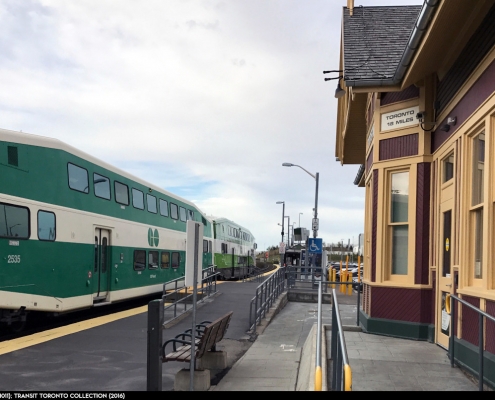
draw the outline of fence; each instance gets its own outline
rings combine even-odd
[[[484,353],[484,317],[495,323],[495,318],[483,311],[467,302],[452,294],[449,294],[450,300],[446,298],[446,304],[448,308],[446,311],[451,315],[451,322],[449,344],[449,355],[451,363],[451,367],[454,367],[456,363],[455,358],[454,343],[455,345],[455,329],[456,325],[455,302],[456,301],[478,313],[479,317],[479,335],[478,342],[479,340],[478,355],[478,381],[479,391],[483,391],[484,377],[484,367],[483,363]]]

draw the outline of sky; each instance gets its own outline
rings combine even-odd
[[[353,184],[360,165],[341,165],[335,158],[336,100],[334,96],[336,80],[324,82],[323,70],[339,69],[342,9],[346,0],[0,0],[0,88],[0,127],[58,139],[193,202],[207,215],[223,216],[249,229],[256,239],[260,251],[281,241],[282,206],[277,201],[285,201],[285,241],[289,224],[310,229],[315,201],[315,179],[301,168],[281,166],[285,162],[296,164],[313,174],[319,173],[318,207],[319,235],[325,243],[356,242],[364,229],[364,189]],[[355,6],[423,4],[423,0],[355,0]]]

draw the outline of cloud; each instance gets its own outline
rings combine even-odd
[[[323,69],[337,69],[340,50],[341,8],[345,2],[278,0],[176,0],[139,2],[134,0],[82,1],[50,0],[0,0],[0,22],[3,28],[0,43],[0,115],[2,127],[57,138],[195,202],[208,214],[222,215],[247,227],[264,247],[280,241],[281,210],[276,201],[285,200],[287,214],[298,223],[301,211],[301,225],[310,227],[316,182],[299,168],[282,168],[282,162],[297,163],[313,173],[320,172],[319,211],[321,234],[327,243],[362,233],[364,224],[364,190],[352,185],[359,166],[342,167],[335,160],[336,101],[333,97],[334,85],[323,81]]]

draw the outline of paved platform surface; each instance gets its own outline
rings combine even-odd
[[[353,391],[477,391],[477,386],[458,368],[452,369],[446,351],[437,345],[426,342],[394,338],[358,332],[346,331],[345,336],[348,354],[353,373]],[[313,303],[303,303],[289,302],[274,318],[244,355],[222,379],[217,386],[213,386],[210,390],[221,391],[296,391],[298,371],[301,361],[301,351],[310,330],[317,318],[317,305]],[[356,293],[351,296],[339,295],[342,323],[350,327],[356,328]],[[323,325],[331,325],[331,305],[323,305]],[[331,330],[326,331],[328,365],[330,362],[330,350]]]

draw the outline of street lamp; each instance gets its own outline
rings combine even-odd
[[[318,193],[319,175],[318,171],[315,175],[311,173],[304,168],[298,165],[290,163],[283,163],[282,166],[289,167],[295,166],[300,168],[303,170],[315,179],[316,183],[315,200],[314,216],[313,227],[313,237],[316,238],[317,236],[318,229],[317,222],[317,217]]]
[[[281,204],[283,205],[282,216],[282,222],[281,243],[285,242],[284,241],[284,228],[285,210],[285,202],[283,201],[277,201],[276,204]],[[285,260],[285,252],[284,254],[280,254],[280,267],[284,266],[283,265],[283,261]]]
[[[303,213],[299,213],[299,228],[300,226],[300,216],[304,214]]]

